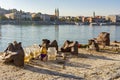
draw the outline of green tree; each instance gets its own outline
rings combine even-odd
[[[74,22],[79,22],[80,20],[79,19],[75,17],[74,20]]]
[[[63,17],[58,20],[62,21],[66,21],[67,20]]]
[[[33,17],[32,20],[35,21],[41,21],[43,20],[39,17]]]

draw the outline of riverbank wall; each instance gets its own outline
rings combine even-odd
[[[84,25],[97,26],[95,25],[100,26],[104,26],[117,25],[115,26],[120,25],[120,23],[88,23],[84,22],[86,23],[82,23],[78,24],[80,23],[76,24],[76,22],[62,21],[63,22],[59,21],[26,21],[22,20],[24,21],[14,20],[3,20],[5,21],[0,21],[0,24],[3,25],[7,24],[16,25],[22,25],[20,24],[27,25]]]

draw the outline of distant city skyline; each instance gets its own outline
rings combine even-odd
[[[120,8],[119,10],[120,4],[119,6],[120,0],[36,0],[32,1],[34,0],[29,1],[25,0],[0,0],[0,6],[3,8],[8,9],[12,9],[14,8],[18,10],[22,10],[26,12],[40,12],[44,14],[54,14],[55,8],[58,8],[60,13],[60,16],[93,16],[93,12],[97,13],[96,14],[96,15],[100,15],[105,16],[113,14],[120,14]]]

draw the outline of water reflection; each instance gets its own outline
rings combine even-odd
[[[72,25],[37,25],[39,26],[33,25],[26,25],[28,26],[24,25],[0,25],[0,51],[2,51],[6,48],[8,43],[11,42],[13,42],[15,40],[19,42],[22,42],[23,47],[30,46],[34,44],[38,44],[42,43],[42,39],[50,39],[48,40],[53,41],[55,38],[57,41],[59,46],[62,46],[65,40],[79,41],[77,42],[84,44],[88,43],[88,39],[93,39],[91,38],[97,37],[100,32],[109,32],[110,34],[111,41],[118,40],[116,41],[120,41],[120,37],[119,34],[120,30],[120,26],[92,26],[92,27],[84,25],[80,26]]]
[[[113,36],[114,39],[116,39],[116,27],[114,26],[113,25],[110,29],[110,34],[111,32],[110,36]]]
[[[89,35],[93,38],[95,36],[94,31],[95,27],[94,29],[94,26],[90,26],[89,31],[90,34]]]
[[[21,24],[20,31],[20,36],[21,38],[20,38],[22,42],[22,35],[23,35],[22,32],[22,26]]]
[[[115,29],[116,30],[112,32],[115,32],[115,40],[119,40],[120,38],[120,26],[116,26]]]
[[[0,50],[2,48],[2,44],[1,46],[2,42],[1,43],[2,36],[2,29],[1,31],[2,28],[0,24]]]
[[[2,36],[2,33],[1,28],[2,28],[0,24],[0,40]]]
[[[59,43],[59,25],[55,25],[55,41],[56,39]]]

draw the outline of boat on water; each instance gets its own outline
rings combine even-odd
[[[106,23],[100,23],[100,26],[104,26],[108,24]]]
[[[75,25],[83,25],[83,23],[77,22],[75,22]]]
[[[90,26],[99,26],[101,24],[97,23],[90,23]]]

